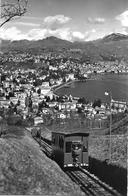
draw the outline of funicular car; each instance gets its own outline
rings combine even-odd
[[[52,132],[52,158],[63,168],[71,167],[84,166],[88,166],[88,141],[89,133],[81,132],[68,133]]]

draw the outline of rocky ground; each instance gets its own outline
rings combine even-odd
[[[82,192],[81,192],[79,187],[71,181],[69,177],[62,171],[56,163],[48,158],[44,154],[40,149],[39,145],[34,140],[28,132],[23,128],[11,126],[8,129],[7,133],[0,138],[0,195],[31,195],[55,195],[59,196],[71,195],[75,196],[81,195],[79,196],[86,195]]]

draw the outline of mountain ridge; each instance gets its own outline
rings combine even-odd
[[[91,41],[85,41],[81,42],[81,41],[72,42],[65,40],[52,36],[39,40],[35,41],[37,40],[28,41],[30,40],[11,41],[3,40],[1,49],[5,52],[12,51],[26,52],[37,53],[42,53],[44,50],[49,51],[61,51],[65,50],[69,52],[69,54],[72,54],[72,52],[76,53],[80,52],[81,58],[91,58],[95,60],[93,61],[104,60],[110,60],[114,59],[125,58],[128,60],[128,35],[126,35],[118,33],[113,33],[106,36],[101,39],[99,39]],[[76,50],[79,49],[78,51]]]
[[[102,40],[107,41],[112,40],[110,41],[115,41],[119,40],[128,39],[128,33],[127,35],[119,33],[112,33],[110,34],[109,34],[105,36],[102,38],[97,39],[88,41],[76,41],[72,42],[64,39],[59,38],[55,36],[49,36],[43,39],[35,40],[29,40],[25,39],[21,40],[12,40],[14,41],[2,39],[0,40],[4,41],[15,42],[20,42],[22,41],[27,42],[25,41],[30,42],[45,41],[61,41],[59,40],[71,43],[84,43],[96,41],[100,41]]]
[[[101,40],[106,41],[117,41],[121,40],[128,39],[128,35],[123,34],[119,33],[113,33],[111,34],[110,34],[106,36]]]

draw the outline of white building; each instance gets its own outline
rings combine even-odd
[[[40,87],[41,91],[41,94],[44,95],[48,95],[51,91],[51,87],[46,86],[48,87],[46,87],[42,86]]]

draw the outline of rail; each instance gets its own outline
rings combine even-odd
[[[102,181],[97,177],[93,174],[91,173],[87,170],[80,167],[79,167],[81,171],[93,180],[101,186],[106,190],[111,193],[111,194],[116,196],[120,196],[120,194],[115,190],[111,187]]]
[[[42,137],[40,138],[34,138],[39,144],[42,151],[50,158],[51,158],[52,154],[52,149],[51,145],[47,144],[43,139]]]
[[[85,169],[84,169],[80,167],[78,168],[80,169],[71,171],[66,171],[66,173],[74,182],[78,184],[83,192],[90,196],[100,196],[98,195],[107,196],[121,196],[117,191],[112,188],[111,187],[100,180],[95,176]]]

